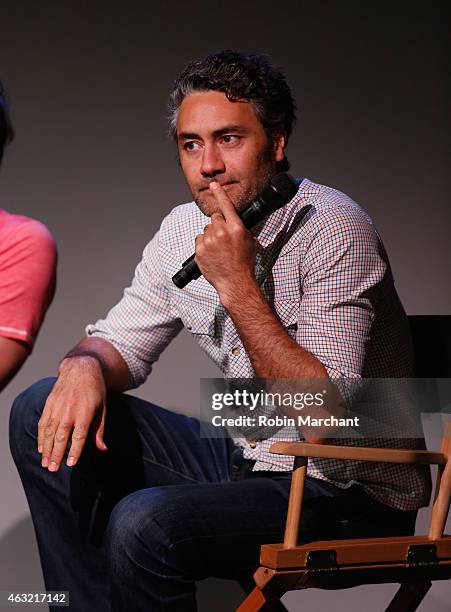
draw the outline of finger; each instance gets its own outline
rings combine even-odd
[[[195,254],[198,255],[202,250],[204,244],[205,236],[203,235],[199,235],[195,237]]]
[[[97,431],[101,424],[102,418],[102,414],[100,411],[96,411],[95,415],[94,416],[90,425],[88,435],[89,435],[91,439],[93,444],[96,445],[96,437]]]
[[[202,236],[206,237],[212,230],[212,223],[209,224],[204,227],[204,228]]]
[[[227,224],[223,215],[219,212],[212,213],[210,228],[211,228],[208,237],[212,234],[217,238],[222,237],[227,231]],[[230,222],[229,225],[230,227]]]
[[[211,224],[207,226],[206,226],[205,230],[208,227],[223,223],[225,222],[225,218],[221,212],[216,211],[212,213],[211,218]]]
[[[102,415],[100,424],[96,432],[95,438],[95,442],[96,446],[99,450],[104,451],[108,450],[104,440],[105,421],[106,415],[106,407],[104,406],[102,411]]]
[[[238,223],[242,226],[242,222],[237,213],[234,204],[219,183],[214,181],[210,183],[209,188],[215,199],[226,222],[227,223]]]
[[[49,412],[48,416],[44,419],[41,426],[43,431],[42,454],[41,463],[42,467],[47,468],[49,465],[54,443],[54,438],[57,428],[59,421],[56,417],[55,413]]]
[[[54,472],[58,470],[63,456],[67,446],[68,440],[73,428],[73,422],[67,421],[61,421],[58,426],[55,433],[53,447],[50,459],[49,471]]]
[[[71,444],[68,454],[67,465],[70,467],[76,464],[79,459],[87,439],[89,431],[89,420],[80,420],[75,423],[74,430],[72,435]]]
[[[41,455],[43,453],[44,445],[44,431],[49,417],[52,411],[51,404],[48,398],[38,423],[38,432],[37,441],[38,451]]]

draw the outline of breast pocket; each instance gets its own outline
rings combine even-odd
[[[206,336],[215,337],[215,315],[214,311],[210,311],[200,307],[198,305],[190,303],[189,305],[183,304],[179,305],[178,314],[186,330],[191,334],[198,337]]]
[[[291,337],[295,338],[298,325],[298,319],[300,307],[300,303],[295,300],[277,299],[274,303],[274,310],[279,320],[287,332]]]

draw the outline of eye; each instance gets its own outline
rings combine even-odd
[[[223,136],[222,137],[222,142],[227,145],[232,144],[232,145],[238,143],[240,139],[240,137],[236,135],[227,134]]]
[[[187,151],[188,152],[194,152],[200,149],[200,144],[194,141],[186,141],[183,145],[183,150]]]

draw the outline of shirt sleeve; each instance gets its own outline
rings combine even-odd
[[[54,296],[56,281],[56,273],[57,253],[55,243],[51,235],[45,226],[36,220],[30,220],[16,228],[1,246],[0,253],[0,335],[25,342],[32,349],[46,312]]]
[[[317,223],[304,259],[301,264],[301,280],[303,292],[298,322],[297,341],[318,358],[325,367],[332,380],[361,378],[364,366],[365,352],[375,317],[375,308],[388,266],[382,255],[382,246],[375,230],[370,221],[358,213],[337,212]]]
[[[111,343],[119,352],[128,366],[132,381],[132,387],[137,387],[144,382],[151,371],[153,364],[164,349],[184,326],[179,318],[172,314],[168,289],[160,265],[158,250],[158,232],[144,250],[142,258],[136,269],[131,286],[125,289],[123,296],[119,303],[110,310],[105,318],[87,326],[86,331],[87,336],[101,337]]]

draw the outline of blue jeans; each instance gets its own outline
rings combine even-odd
[[[290,484],[290,473],[252,473],[252,463],[243,459],[241,451],[230,438],[200,439],[198,420],[169,411],[128,395],[109,394],[105,438],[109,451],[101,452],[88,442],[76,467],[68,468],[64,462],[57,473],[51,473],[41,467],[37,446],[37,423],[55,379],[45,379],[36,383],[17,398],[12,409],[10,424],[11,450],[25,489],[36,533],[45,582],[47,590],[69,590],[72,611],[125,612],[196,611],[195,581],[212,576],[235,579],[248,578],[258,565],[260,544],[282,541]],[[413,533],[416,513],[398,511],[375,502],[358,486],[343,490],[323,481],[306,478],[301,531],[303,540],[349,537],[365,537]]]

